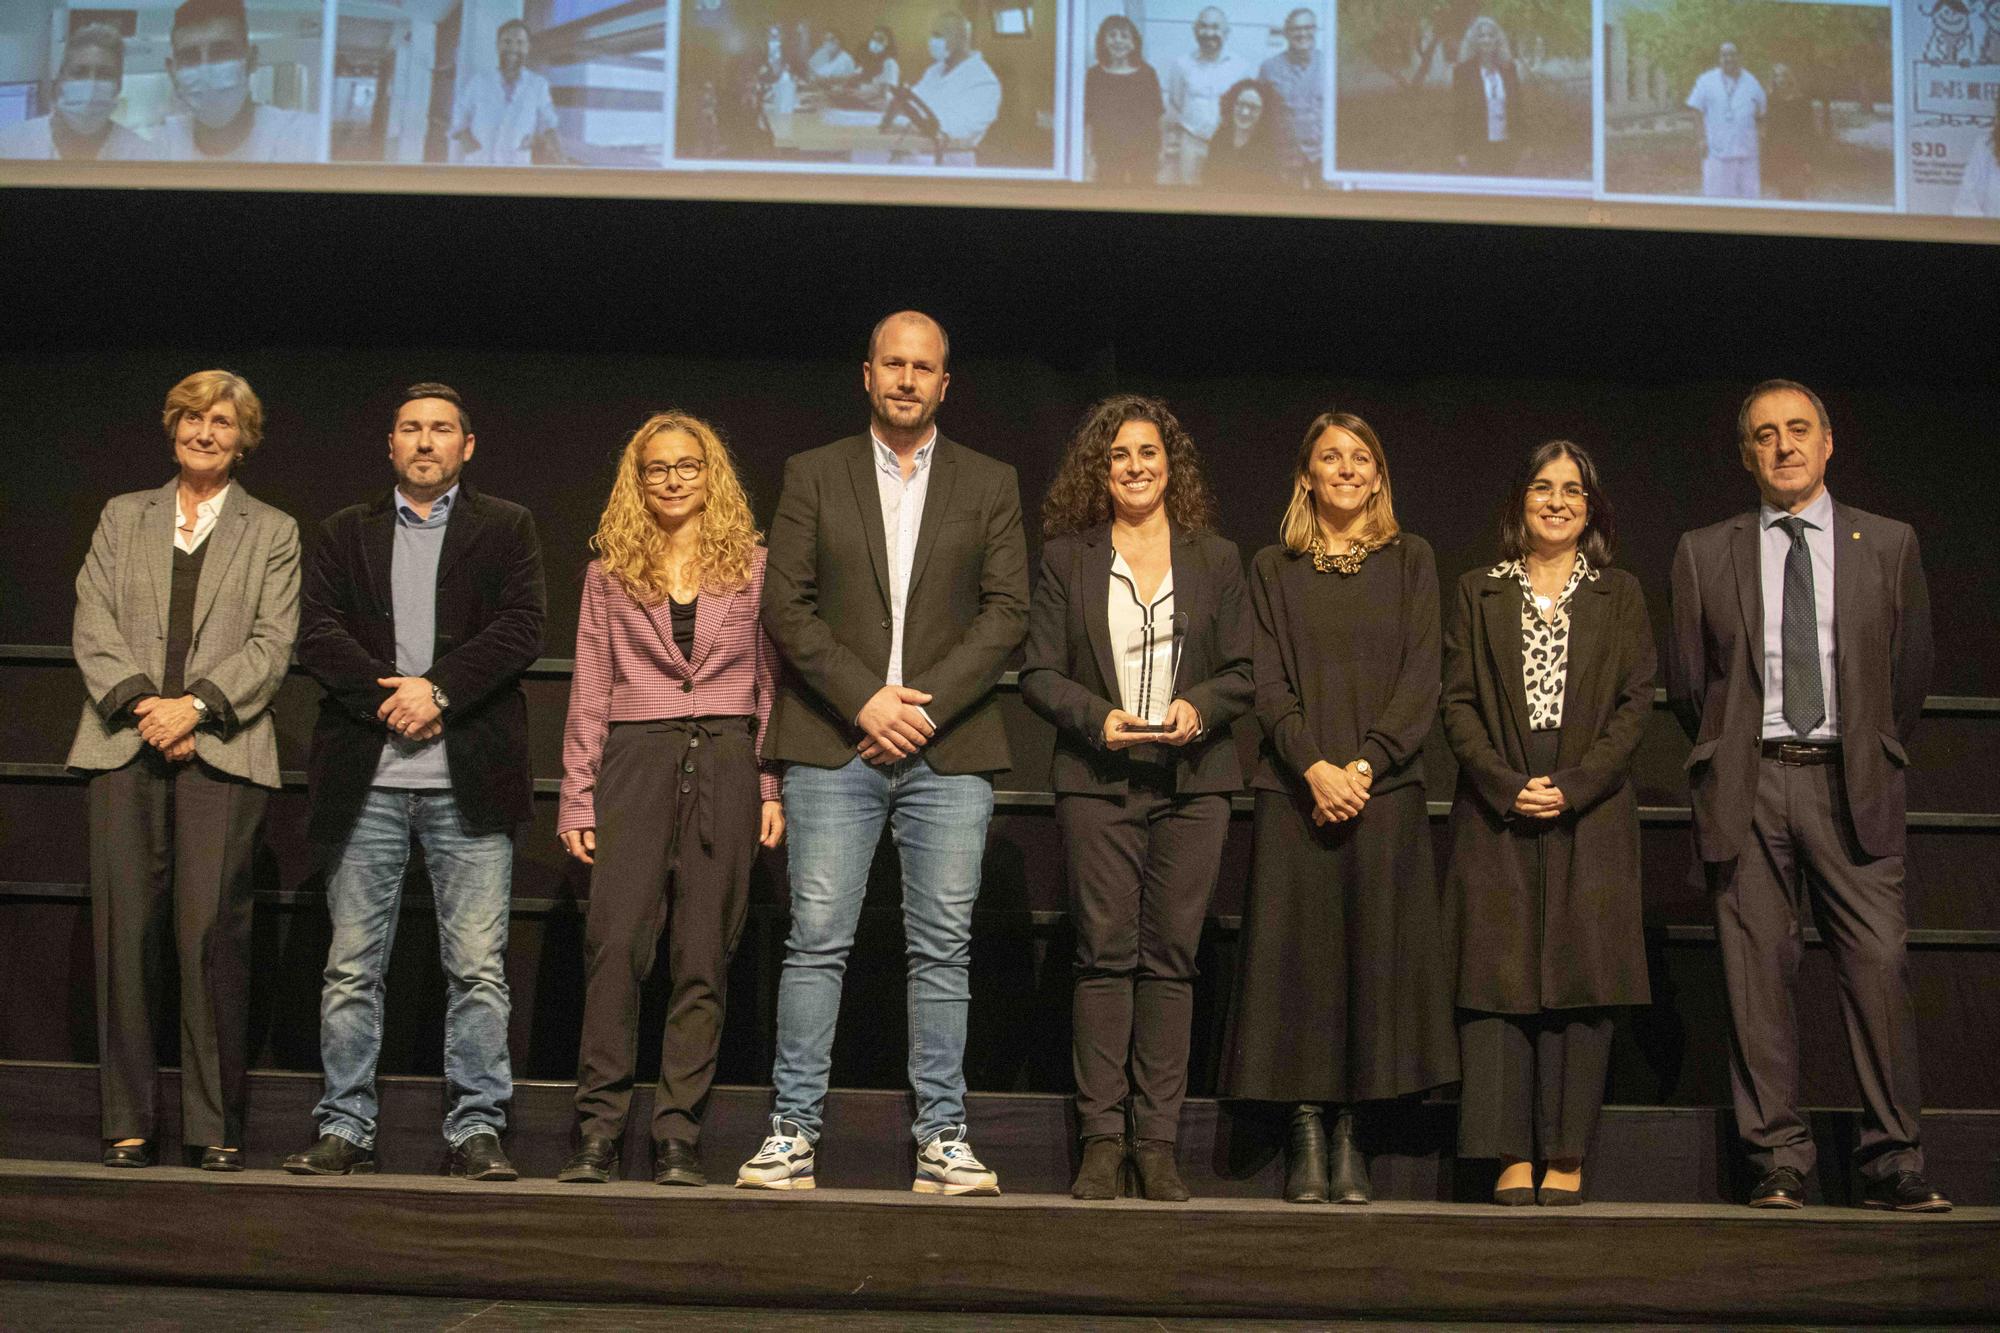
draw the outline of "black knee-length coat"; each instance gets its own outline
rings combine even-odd
[[[1458,1006],[1497,1014],[1646,1003],[1649,993],[1642,929],[1640,844],[1636,793],[1628,777],[1652,711],[1656,655],[1642,590],[1633,575],[1612,567],[1581,583],[1572,596],[1569,653],[1558,758],[1551,777],[1570,807],[1551,823],[1511,814],[1514,798],[1533,776],[1525,754],[1530,722],[1522,668],[1521,588],[1517,578],[1481,568],[1461,577],[1444,647],[1441,721],[1460,769],[1450,818],[1451,850],[1447,900],[1457,903]]]

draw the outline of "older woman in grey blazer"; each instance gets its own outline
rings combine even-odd
[[[78,580],[73,643],[89,696],[66,763],[87,774],[104,1164],[143,1167],[156,1160],[157,1101],[154,1026],[159,1020],[158,972],[147,941],[171,919],[181,978],[182,1141],[210,1171],[241,1169],[252,860],[270,790],[280,783],[271,705],[285,674],[298,624],[299,544],[295,520],[249,496],[233,473],[262,438],[262,405],[246,381],[224,370],[189,375],[168,393],[162,419],[180,471],[158,489],[118,495],[105,505]]]

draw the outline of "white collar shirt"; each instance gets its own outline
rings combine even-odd
[[[870,430],[890,579],[891,642],[885,678],[887,685],[903,685],[903,650],[906,604],[937,437],[935,427],[924,444],[915,451],[911,475],[905,480],[900,458]]]
[[[177,491],[176,504],[176,525],[174,533],[174,544],[177,550],[190,554],[199,549],[214,529],[233,483],[226,485],[214,495],[196,505],[191,534],[187,530],[190,520],[183,509]]]
[[[1115,684],[1121,699],[1121,708],[1147,722],[1162,723],[1173,696],[1175,660],[1172,626],[1175,617],[1173,575],[1171,564],[1150,601],[1141,600],[1136,577],[1122,553],[1115,553],[1108,585],[1107,621],[1120,678]]]

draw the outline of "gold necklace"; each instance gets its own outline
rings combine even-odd
[[[1358,541],[1351,541],[1348,552],[1338,555],[1330,553],[1326,549],[1321,535],[1316,532],[1311,541],[1308,552],[1316,571],[1322,573],[1334,572],[1347,577],[1357,573],[1370,553],[1370,548]]]

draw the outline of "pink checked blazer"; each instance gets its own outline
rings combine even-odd
[[[721,715],[755,715],[762,799],[779,799],[778,765],[762,760],[778,665],[775,649],[758,622],[766,555],[760,546],[752,552],[749,581],[735,592],[702,591],[698,599],[692,661],[682,656],[672,636],[670,609],[665,601],[651,608],[640,603],[594,559],[586,570],[580,614],[575,663],[564,736],[558,832],[595,827],[594,790],[610,723]]]

